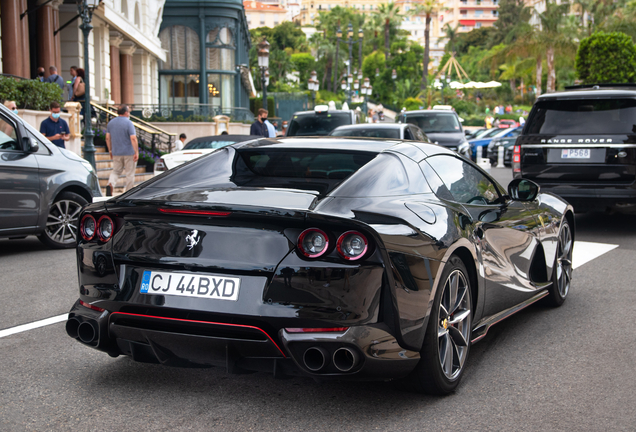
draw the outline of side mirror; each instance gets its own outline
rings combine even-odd
[[[520,201],[531,201],[535,200],[538,195],[540,190],[540,186],[532,181],[523,178],[519,178],[511,181],[508,187],[508,194],[513,200]]]
[[[30,137],[23,137],[22,140],[22,147],[25,152],[29,152],[33,153],[38,151],[39,147],[40,146],[36,143],[32,141]]]
[[[464,131],[465,136],[467,136],[471,135],[471,131],[466,129]]]

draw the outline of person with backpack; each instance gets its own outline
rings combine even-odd
[[[63,91],[64,88],[64,81],[62,77],[57,73],[57,69],[54,65],[49,67],[49,72],[50,74],[48,78],[46,78],[45,82],[58,84]]]

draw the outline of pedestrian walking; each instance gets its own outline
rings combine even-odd
[[[61,108],[59,102],[50,102],[50,116],[41,122],[40,128],[40,132],[55,145],[61,148],[65,148],[65,143],[63,142],[70,140],[70,130],[66,121],[60,117]]]
[[[129,118],[130,114],[128,106],[122,104],[117,111],[118,117],[114,118],[108,123],[106,137],[106,142],[110,156],[113,161],[113,170],[109,177],[106,189],[106,195],[111,196],[117,184],[119,177],[123,172],[125,176],[125,190],[128,190],[134,186],[135,170],[139,155],[138,143],[135,128]]]
[[[175,143],[175,147],[173,151],[178,151],[182,150],[185,144],[187,137],[185,133],[181,133],[178,140]]]
[[[68,101],[73,101],[74,93],[74,88],[77,76],[77,71],[78,67],[76,66],[71,66],[69,71],[71,76],[71,80],[69,88],[68,97]]]
[[[54,66],[50,66],[49,69],[49,74],[50,74],[48,78],[46,78],[45,82],[58,84],[63,91],[64,88],[64,81],[62,77],[57,73],[57,68]]]
[[[264,122],[267,120],[268,111],[264,108],[260,108],[257,113],[257,117],[255,121],[251,126],[250,131],[250,135],[268,137],[269,135],[267,127]]]
[[[42,67],[38,67],[37,72],[37,79],[41,82],[47,82],[44,76],[45,74],[45,69]]]
[[[72,100],[76,102],[81,102],[85,101],[85,72],[83,68],[75,68],[75,76],[73,82],[72,93],[73,97]]]

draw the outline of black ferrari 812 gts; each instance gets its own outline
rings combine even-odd
[[[321,379],[394,379],[406,377],[421,391],[442,395],[455,390],[465,369],[471,344],[485,336],[490,326],[540,299],[556,307],[563,303],[571,286],[574,220],[572,207],[555,195],[542,193],[534,182],[516,178],[506,190],[472,162],[443,147],[423,142],[335,138],[264,139],[231,145],[169,171],[109,201],[87,205],[80,217],[78,250],[79,298],[70,311],[66,333],[80,342],[114,356],[127,355],[136,361],[178,366],[222,366],[229,372],[265,371],[277,376],[300,374]]]

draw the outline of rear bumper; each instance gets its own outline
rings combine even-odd
[[[573,206],[575,211],[602,210],[607,207],[623,204],[636,204],[636,189],[632,186],[621,187],[615,186],[589,185],[575,185],[549,184],[539,183],[541,187],[541,192],[551,192],[561,197],[569,202]]]
[[[108,353],[112,356],[125,355],[132,357],[135,361],[185,367],[199,367],[214,366],[226,368],[228,373],[239,373],[243,371],[262,371],[272,373],[276,376],[289,375],[307,375],[317,378],[328,378],[365,380],[384,380],[403,377],[409,374],[419,361],[419,353],[403,349],[383,324],[376,324],[351,327],[344,331],[335,333],[289,333],[283,328],[275,334],[251,324],[218,322],[207,320],[194,320],[121,312],[97,312],[80,305],[78,300],[70,312],[67,333],[84,344]],[[96,332],[93,341],[77,336],[77,323],[89,323]],[[347,362],[344,367],[341,360]]]

